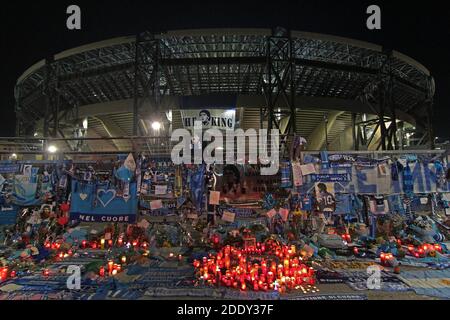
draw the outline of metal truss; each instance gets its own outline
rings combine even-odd
[[[403,145],[399,140],[397,136],[398,130],[398,124],[397,110],[400,110],[413,113],[418,109],[425,113],[426,123],[420,117],[416,117],[417,126],[422,128],[422,137],[419,141],[419,145],[426,143],[425,137],[428,137],[429,148],[434,149],[434,138],[431,119],[432,119],[432,98],[435,92],[431,90],[432,77],[426,77],[422,79],[421,85],[426,86],[425,90],[421,89],[421,95],[417,95],[417,100],[413,107],[409,106],[404,109],[402,107],[405,100],[404,94],[400,94],[405,85],[405,74],[402,68],[398,68],[398,59],[393,58],[392,51],[384,52],[384,57],[376,77],[364,87],[359,98],[369,105],[377,118],[374,122],[375,127],[370,137],[365,136],[365,129],[369,123],[359,124],[356,130],[361,134],[356,137],[357,141],[356,147],[362,146],[367,147],[371,144],[378,130],[380,133],[379,143],[376,147],[377,150],[393,150],[402,149]]]
[[[15,89],[18,136],[30,136],[40,129],[43,137],[65,137],[69,128],[79,119],[78,114],[79,107],[132,99],[133,111],[132,136],[142,135],[139,125],[139,112],[146,101],[157,107],[164,96],[195,96],[215,94],[251,95],[264,96],[266,103],[261,108],[261,127],[267,122],[267,128],[280,128],[280,118],[290,117],[283,133],[299,133],[296,118],[298,101],[303,97],[322,97],[352,100],[361,100],[372,108],[382,132],[379,149],[385,150],[402,148],[396,137],[396,110],[400,110],[414,118],[418,125],[427,135],[432,146],[433,132],[431,119],[434,90],[432,78],[416,65],[389,52],[384,52],[353,42],[318,36],[314,37],[298,32],[291,32],[278,28],[274,30],[209,30],[197,32],[171,32],[160,34],[145,32],[137,36],[109,42],[58,56],[36,66],[19,80]],[[391,126],[385,126],[391,120]]]

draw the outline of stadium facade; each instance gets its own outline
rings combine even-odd
[[[308,150],[390,150],[434,148],[434,135],[431,121],[434,91],[434,81],[429,71],[417,61],[394,50],[387,50],[378,45],[340,37],[277,28],[273,30],[265,29],[232,29],[171,31],[157,34],[146,32],[138,35],[107,40],[68,50],[32,65],[18,80],[15,90],[17,122],[16,136],[33,139],[49,138],[58,139],[59,147],[67,151],[82,152],[109,150],[126,151],[137,149],[136,144],[155,152],[166,153],[168,145],[164,140],[172,130],[188,126],[191,118],[202,117],[199,113],[206,110],[208,116],[235,128],[276,128],[290,138],[294,133],[306,138]],[[232,112],[232,120],[220,118],[228,112]]]

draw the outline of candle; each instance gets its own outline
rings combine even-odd
[[[99,274],[102,278],[103,277],[105,276],[105,269],[102,265],[102,267],[100,267]]]
[[[105,247],[105,240],[103,237],[100,241],[100,245],[101,249],[104,249]]]
[[[294,288],[303,283],[314,283],[314,269],[302,263],[296,254],[296,249],[291,246],[284,245],[280,246],[273,242],[266,241],[266,249],[270,255],[278,254],[279,259],[275,259],[267,261],[267,257],[258,257],[247,259],[247,255],[261,255],[263,244],[257,243],[244,249],[240,249],[230,246],[226,246],[215,255],[209,253],[208,258],[204,257],[203,264],[196,260],[192,263],[197,270],[197,275],[204,279],[207,283],[242,289],[242,285],[245,284],[245,289],[250,288],[255,291],[259,291],[273,289],[275,284],[277,290],[283,293]],[[222,268],[226,269],[224,275],[220,272]]]
[[[296,249],[295,245],[291,245],[291,251],[294,255],[296,253]]]
[[[108,270],[109,274],[111,274],[113,270],[113,263],[114,265],[113,261],[108,261]]]
[[[284,268],[288,270],[289,268],[289,259],[284,259]]]
[[[123,256],[121,257],[121,261],[124,265],[126,263],[127,259],[127,257],[125,256]]]
[[[120,237],[118,239],[118,246],[122,246],[123,244],[123,239],[124,238]]]

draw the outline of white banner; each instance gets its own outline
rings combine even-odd
[[[189,129],[193,129],[195,121],[201,121],[204,129],[208,129],[212,128],[217,129],[234,129],[235,125],[235,118],[236,110],[210,109],[190,109],[188,110],[181,110],[181,116],[184,128]]]

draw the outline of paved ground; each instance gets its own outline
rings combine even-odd
[[[375,290],[360,291],[354,290],[346,284],[321,284],[316,286],[319,288],[321,294],[366,294],[369,300],[440,300],[437,298],[432,297],[417,295],[414,291],[400,292],[391,292]]]

